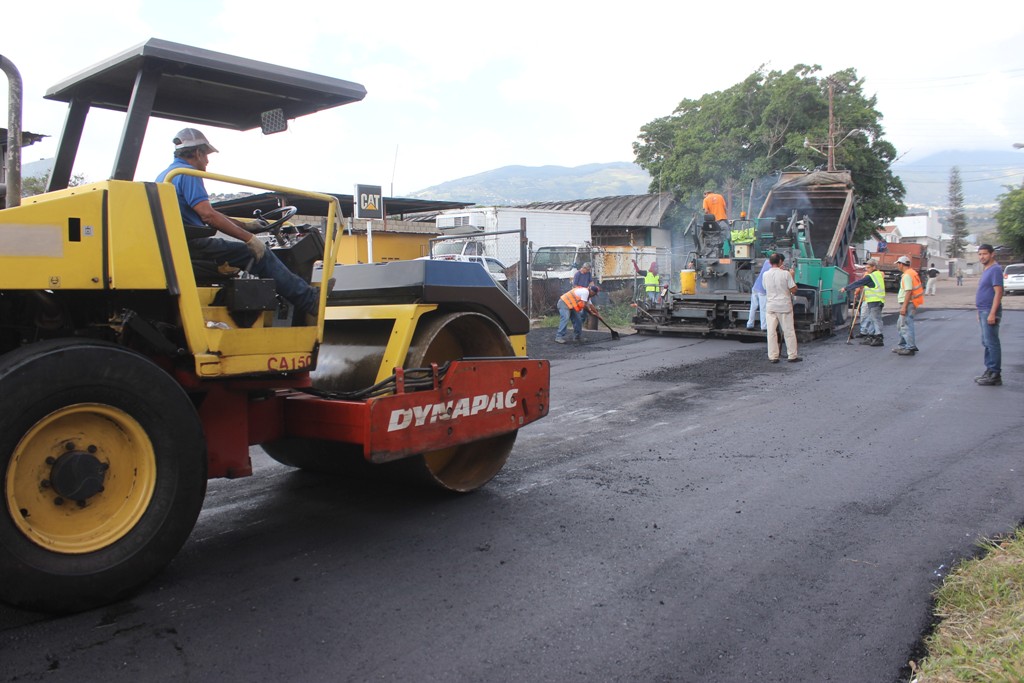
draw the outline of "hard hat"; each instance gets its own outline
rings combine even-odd
[[[875,258],[871,258],[866,261],[865,265],[870,266],[877,269],[879,264],[878,260]]]
[[[907,266],[911,266],[911,261],[909,257],[905,255],[899,257],[896,261],[896,263],[902,264]]]
[[[212,146],[202,132],[193,128],[185,128],[178,132],[173,139],[175,146],[175,151],[200,147],[205,147],[208,152],[216,153],[219,150]]]
[[[589,290],[593,293],[597,293],[600,291],[600,287],[595,283],[593,283],[589,285]]]

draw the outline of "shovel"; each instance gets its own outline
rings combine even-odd
[[[588,313],[594,316],[610,330],[611,334],[611,338],[614,340],[619,340],[619,333],[612,328],[600,315],[592,311]]]
[[[863,297],[863,290],[858,292],[861,296],[854,295],[854,309],[855,311],[850,326],[849,334],[846,343],[849,346],[852,342],[852,337],[858,318],[860,307],[859,302]]]

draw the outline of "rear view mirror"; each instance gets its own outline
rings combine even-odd
[[[282,108],[278,108],[263,112],[260,114],[262,134],[266,135],[287,131],[288,123]]]

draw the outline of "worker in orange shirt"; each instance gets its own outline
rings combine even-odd
[[[704,192],[703,207],[704,213],[713,215],[715,221],[722,221],[727,219],[727,209],[724,196],[709,190]]]

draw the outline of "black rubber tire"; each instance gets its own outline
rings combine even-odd
[[[206,447],[200,420],[188,395],[172,377],[148,359],[125,348],[97,341],[64,339],[27,345],[0,358],[0,495],[5,503],[0,509],[0,599],[20,607],[58,613],[78,612],[121,599],[158,574],[175,556],[193,529],[205,496],[207,476]],[[107,540],[105,536],[79,551],[61,548],[61,553],[32,539],[22,526],[30,519],[28,509],[12,510],[11,506],[22,502],[14,488],[29,466],[13,457],[36,429],[64,430],[56,415],[68,410],[81,410],[88,425],[101,424],[103,409],[124,417],[142,438],[108,449],[133,462],[137,456],[131,445],[144,442],[149,480],[143,484],[133,480],[129,486],[145,487],[148,492],[133,510],[123,516],[123,527]],[[87,502],[103,506],[113,499],[103,500],[103,490]],[[38,457],[25,451],[22,460],[32,463]],[[86,516],[86,530],[92,520]]]

